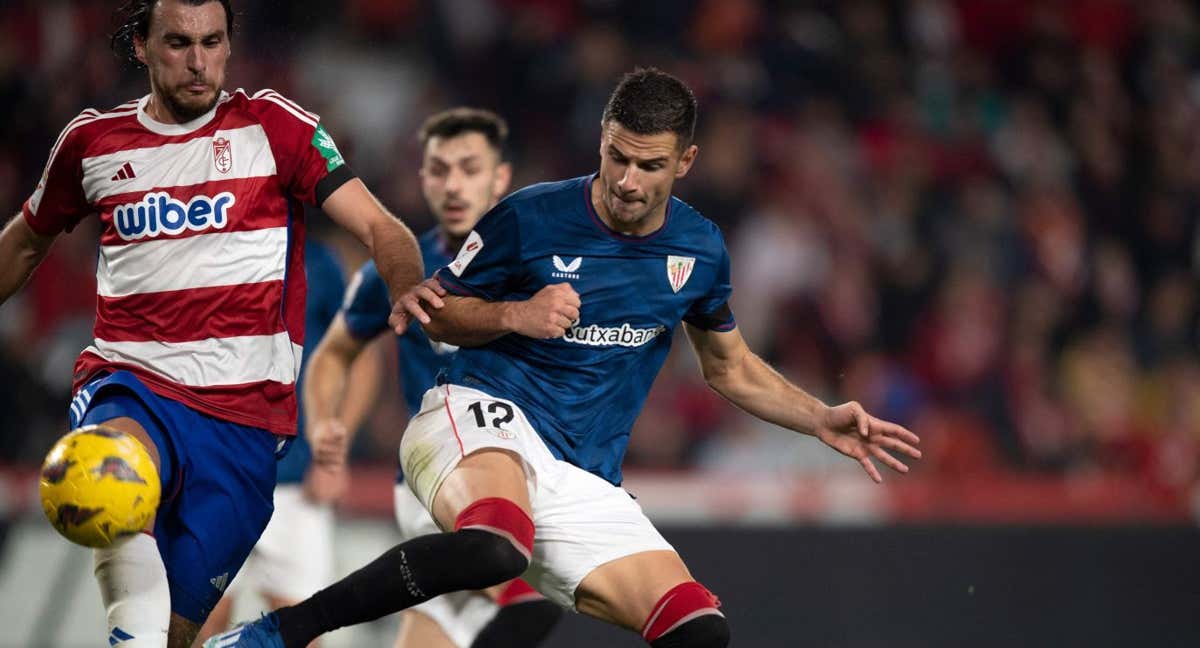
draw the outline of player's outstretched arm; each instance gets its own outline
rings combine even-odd
[[[424,279],[424,269],[417,241],[409,228],[391,213],[374,197],[360,180],[356,178],[347,182],[330,194],[321,207],[333,220],[356,236],[369,249],[381,276],[387,284],[394,304],[405,291]]]
[[[569,284],[564,283],[545,286],[528,300],[490,302],[479,298],[448,295],[427,283],[416,287],[400,299],[399,308],[420,321],[430,339],[463,347],[478,346],[514,332],[535,339],[551,339],[561,337],[579,318],[580,297]]]
[[[914,446],[920,438],[903,427],[871,416],[856,401],[830,407],[791,383],[750,350],[737,329],[725,332],[704,330],[685,324],[686,333],[699,359],[704,377],[709,386],[740,408],[761,419],[817,438],[843,454],[858,461],[873,481],[882,482],[882,477],[872,460],[877,460],[901,473],[907,472],[909,467],[891,453],[896,452],[916,459],[922,455]]]
[[[18,213],[0,233],[0,304],[4,303],[23,285],[48,252],[55,238],[54,236],[43,236],[36,233],[31,229],[22,214]]]

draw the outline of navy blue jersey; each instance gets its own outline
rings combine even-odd
[[[411,416],[419,412],[423,393],[435,385],[437,373],[448,365],[456,347],[431,342],[415,320],[396,341],[404,400]],[[361,340],[369,340],[391,329],[388,323],[391,307],[389,291],[373,261],[367,261],[353,278],[341,311],[351,335]],[[426,273],[430,273],[452,261],[437,228],[433,228],[418,239]]]
[[[728,304],[731,290],[728,254],[719,228],[682,201],[671,197],[662,228],[644,237],[625,236],[604,225],[590,205],[591,176],[537,185],[513,193],[483,217],[454,261],[436,275],[450,293],[493,301],[525,300],[547,285],[568,281],[581,297],[580,321],[560,339],[538,340],[512,333],[482,346],[462,349],[451,363],[445,379],[518,403],[554,455],[618,485],[621,481],[621,465],[632,426],[667,355],[677,323],[683,321],[706,330],[730,331],[736,326]]]
[[[303,395],[303,382],[309,357],[327,330],[337,313],[345,287],[342,269],[330,247],[310,239],[305,242],[305,268],[308,287],[304,347],[300,376],[297,382],[297,395]],[[305,419],[303,405],[299,409],[298,434],[291,448],[285,457],[277,463],[277,483],[296,483],[302,481],[311,460],[311,451],[304,432]]]

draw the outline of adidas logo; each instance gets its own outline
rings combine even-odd
[[[219,591],[224,592],[228,583],[228,571],[214,578],[210,579],[210,583]]]
[[[108,639],[110,646],[115,646],[119,643],[136,638],[118,627],[114,627]]]
[[[236,645],[242,634],[243,627],[239,627],[231,631],[212,637],[204,644],[205,648],[227,648]]]
[[[126,162],[115,175],[109,179],[114,182],[128,180],[137,177],[130,162]]]

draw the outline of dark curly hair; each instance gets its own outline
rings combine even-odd
[[[153,8],[159,0],[129,0],[118,9],[115,15],[120,25],[111,36],[110,45],[117,57],[137,68],[145,67],[136,57],[134,43],[135,36],[145,40],[148,36]],[[220,2],[225,11],[227,22],[227,36],[232,39],[234,32],[234,14],[230,0],[180,0],[190,5],[199,6],[211,2]]]

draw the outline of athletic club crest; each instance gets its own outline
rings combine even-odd
[[[217,138],[212,141],[214,164],[217,170],[222,173],[227,173],[231,170],[233,163],[231,145],[230,141],[225,138]]]
[[[695,257],[690,257],[674,256],[672,255],[667,257],[667,274],[669,282],[674,292],[678,293],[681,288],[686,284],[692,273],[695,263]]]

